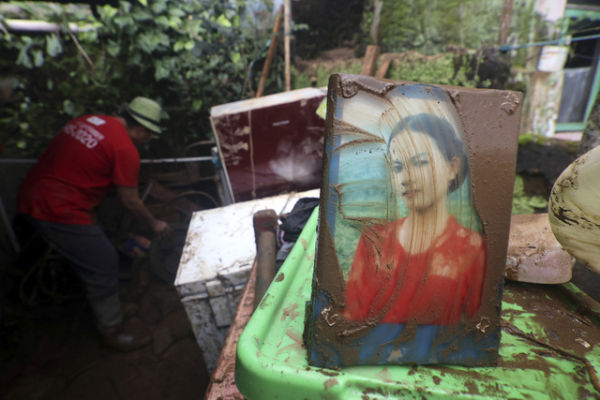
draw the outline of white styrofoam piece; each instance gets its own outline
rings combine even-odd
[[[206,285],[209,281],[220,278],[226,279],[231,286],[243,285],[247,277],[247,272],[250,268],[256,255],[256,249],[253,226],[253,215],[259,210],[272,209],[279,214],[290,212],[297,200],[303,197],[319,197],[319,189],[309,191],[286,194],[239,203],[219,208],[195,212],[190,222],[175,282],[177,288],[181,296],[197,295],[207,292]]]
[[[248,99],[216,106],[212,107],[210,111],[211,117],[217,117],[222,115],[239,113],[259,108],[264,108],[275,105],[294,102],[299,100],[316,97],[321,97],[327,94],[327,88],[323,87],[324,88],[306,88],[289,91],[252,99]]]

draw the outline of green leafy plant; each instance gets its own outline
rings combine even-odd
[[[379,42],[384,52],[400,52],[410,50],[416,50],[425,54],[435,54],[446,50],[448,43],[468,48],[478,48],[485,44],[495,41],[498,35],[497,26],[502,7],[502,0],[451,0],[441,1],[414,0],[416,1],[384,2],[379,26]],[[363,25],[363,30],[372,28],[369,25]]]
[[[401,60],[394,60],[391,65],[388,75],[390,79],[394,79],[411,81],[423,83],[455,85],[460,84],[463,86],[471,86],[471,82],[466,79],[464,68],[459,69],[455,75],[454,70],[454,55],[450,53],[445,53],[434,56],[425,57],[418,53],[410,52]]]
[[[537,210],[544,209],[547,207],[548,203],[547,199],[539,195],[529,196],[525,193],[524,182],[521,176],[517,175],[515,179],[513,195],[512,214],[529,214],[533,213]]]
[[[34,6],[24,3],[15,3],[29,18],[58,23],[62,28],[59,32],[27,35],[0,32],[0,77],[15,82],[11,95],[0,108],[0,133],[5,156],[38,156],[50,139],[72,116],[90,112],[114,113],[118,107],[138,95],[155,98],[163,105],[168,118],[165,122],[166,133],[145,151],[152,156],[179,155],[188,144],[207,138],[210,132],[209,111],[211,106],[241,99],[248,71],[248,60],[254,58],[254,48],[249,39],[240,34],[240,11],[245,1],[196,0],[177,2],[162,0],[121,1],[117,9],[107,5],[98,8],[98,20],[85,8],[76,8],[38,3]],[[71,22],[87,29],[77,33],[69,32],[66,25]]]

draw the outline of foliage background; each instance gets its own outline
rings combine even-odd
[[[149,0],[129,1],[121,0],[117,9],[107,5],[98,8],[97,20],[86,8],[71,8],[41,3],[11,3],[17,6],[21,17],[57,22],[65,28],[61,32],[25,35],[5,32],[0,34],[0,76],[12,94],[0,110],[0,132],[5,156],[38,156],[52,136],[72,117],[89,112],[114,113],[120,106],[138,95],[154,98],[164,106],[168,118],[164,124],[168,133],[144,150],[150,156],[179,155],[188,144],[208,137],[210,130],[208,115],[210,106],[241,98],[247,85],[248,60],[254,56],[250,38],[241,33],[240,9],[242,1],[185,1]],[[66,24],[70,21],[96,28],[79,34],[67,34]]]
[[[317,57],[322,51],[354,43],[358,41],[362,33],[359,28],[363,17],[364,4],[369,3],[369,0],[302,0],[293,4],[293,15],[294,23],[302,26],[302,29],[298,29],[294,34],[296,40],[295,51],[296,55],[304,59]]]
[[[447,52],[431,56],[425,56],[420,53],[413,51],[386,55],[392,59],[386,78],[394,80],[402,80],[433,84],[454,85],[469,87],[475,87],[477,83],[467,77],[470,68],[465,64],[455,70],[455,55]],[[351,74],[360,74],[362,67],[362,59],[353,59],[337,62],[326,62],[320,63],[311,71],[304,73],[296,71],[294,85],[298,87],[305,87],[312,84],[319,87],[327,86],[329,76],[334,73],[342,71]],[[310,74],[313,75],[314,83],[310,79]]]
[[[144,157],[181,156],[188,145],[210,137],[209,111],[212,106],[252,97],[266,54],[276,9],[282,0],[120,0],[117,8],[107,5],[97,8],[96,18],[87,6],[64,6],[48,3],[9,2],[15,13],[0,13],[0,21],[9,18],[35,19],[59,23],[64,29],[51,33],[25,34],[0,30],[0,95],[0,136],[6,157],[34,157],[39,155],[56,132],[72,117],[90,112],[114,113],[121,105],[138,95],[155,98],[164,106],[167,118],[164,124],[167,133],[142,151]],[[392,61],[388,78],[454,85],[496,87],[500,84],[484,77],[486,58],[491,62],[490,76],[499,76],[497,65],[507,74],[508,63],[525,59],[525,50],[507,55],[482,51],[497,40],[502,0],[384,0],[378,39],[384,53],[410,53]],[[362,56],[365,46],[371,42],[370,31],[375,0],[303,0],[293,2],[293,55],[305,58],[317,56],[319,52],[339,46],[354,46],[356,56]],[[510,43],[524,43],[537,31],[545,29],[534,17],[532,0],[515,0],[510,39]],[[361,65],[355,62],[322,66],[311,72],[296,70],[293,77],[293,89],[313,85],[324,86],[331,72],[359,73]],[[272,65],[265,94],[283,91],[283,55],[280,46]],[[70,35],[66,28],[68,21],[95,29]],[[281,45],[282,34],[275,38]]]
[[[469,49],[479,49],[495,45],[499,37],[500,21],[504,0],[419,0],[387,1],[383,0],[378,32],[377,41],[383,52],[399,52],[415,50],[427,55],[437,54],[447,50],[448,45]],[[534,36],[541,40],[548,38],[544,32],[547,28],[534,11],[535,0],[514,0],[512,13],[509,42],[514,44],[525,43]],[[362,55],[367,44],[374,44],[369,34],[373,18],[375,0],[365,1],[365,9],[361,27],[363,44],[357,51]]]

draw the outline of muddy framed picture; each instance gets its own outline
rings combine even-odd
[[[493,365],[497,358],[500,335],[499,314],[510,219],[521,95],[511,91],[481,90],[387,81],[352,75],[332,75],[329,86],[323,184],[321,194],[318,244],[312,295],[308,308],[305,335],[309,361],[312,365],[330,367],[378,364],[430,364]]]

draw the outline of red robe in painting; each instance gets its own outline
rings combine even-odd
[[[426,252],[409,256],[398,242],[396,233],[406,219],[397,220],[384,225],[377,225],[369,228],[360,238],[347,284],[345,298],[346,302],[344,314],[349,320],[360,320],[373,319],[379,322],[446,325],[459,324],[462,316],[471,317],[479,309],[485,270],[485,246],[481,235],[462,226],[453,217],[449,217],[445,230],[435,241],[434,245]]]

